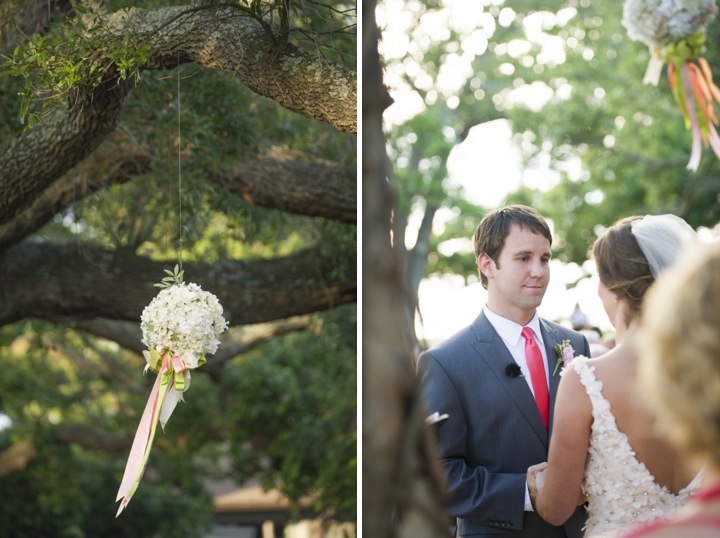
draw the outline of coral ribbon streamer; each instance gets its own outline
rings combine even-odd
[[[169,360],[167,352],[163,357],[161,367],[142,416],[136,433],[116,500],[122,500],[116,515],[117,518],[128,504],[134,494],[145,471],[161,412],[165,410],[165,404],[171,403],[171,408],[168,413],[164,413],[165,420],[162,424],[163,428],[178,400],[175,393],[179,392],[181,396],[185,384],[179,382],[189,376],[180,357],[173,357]],[[173,404],[169,400],[174,400]]]
[[[682,82],[682,87],[685,107],[692,134],[692,146],[691,157],[686,168],[697,172],[702,152],[702,143],[709,144],[716,155],[720,159],[720,138],[713,124],[719,123],[714,110],[713,99],[715,94],[711,77],[708,84],[709,68],[701,64],[702,68],[699,68],[690,62],[684,62],[679,66]],[[703,124],[701,125],[697,112],[696,103],[702,115]]]
[[[702,136],[696,112],[695,101],[693,96],[689,70],[686,62],[680,65],[680,70],[682,81],[682,88],[687,112],[691,127],[692,139],[692,145],[691,156],[686,168],[695,172],[699,165],[701,156],[702,148],[701,144],[702,140]]]
[[[691,129],[693,142],[691,156],[686,169],[697,171],[702,153],[702,144],[711,147],[716,156],[720,159],[720,136],[715,128],[719,123],[714,107],[715,102],[720,103],[720,89],[714,84],[709,65],[704,58],[696,58],[699,66],[690,61],[675,64],[671,61],[668,65],[668,78],[674,96],[685,118],[686,128]]]

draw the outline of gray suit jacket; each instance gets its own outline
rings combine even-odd
[[[449,418],[439,423],[440,452],[450,495],[448,513],[458,518],[458,535],[463,536],[491,536],[504,535],[544,538],[581,538],[586,516],[584,508],[580,507],[563,526],[557,527],[548,524],[535,512],[524,512],[527,467],[547,460],[549,439],[533,396],[524,378],[506,376],[505,367],[514,361],[511,354],[482,311],[472,324],[420,356],[418,368],[429,413],[449,414]],[[540,323],[550,374],[550,434],[552,430],[554,403],[561,372],[552,376],[557,355],[553,345],[569,339],[577,355],[590,356],[588,343],[583,335],[542,319]]]

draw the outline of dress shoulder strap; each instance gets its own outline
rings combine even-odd
[[[578,375],[593,405],[594,409],[605,400],[602,394],[603,383],[596,378],[595,373],[595,367],[587,365],[588,358],[583,356],[577,356],[568,366],[574,369]]]

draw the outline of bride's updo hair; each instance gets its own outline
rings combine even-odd
[[[618,221],[605,231],[594,243],[593,254],[597,267],[600,280],[605,287],[627,303],[629,307],[626,323],[630,322],[635,316],[641,312],[643,300],[648,289],[655,281],[649,263],[632,232],[632,222],[644,218],[640,216],[631,216]]]
[[[678,446],[696,454],[709,456],[715,468],[720,468],[720,243],[695,247],[691,253],[683,256],[683,263],[670,269],[659,277],[658,282],[649,293],[640,331],[640,346],[639,383],[646,400],[663,419],[661,425],[667,425],[669,433]]]

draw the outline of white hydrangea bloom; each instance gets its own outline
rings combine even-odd
[[[622,25],[626,28],[631,39],[645,42],[654,50],[683,39],[698,31],[704,30],[714,17],[717,11],[715,0],[626,0],[624,5]]]
[[[143,333],[143,343],[150,349],[154,348],[161,354],[168,349],[172,355],[199,356],[208,353],[212,354],[216,352],[220,341],[216,338],[229,326],[223,317],[223,309],[215,295],[202,290],[199,285],[192,283],[187,284],[183,283],[162,290],[144,310],[141,317],[141,326]]]

